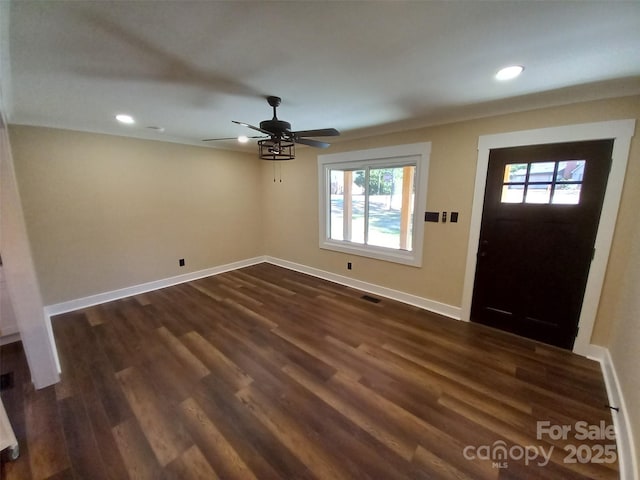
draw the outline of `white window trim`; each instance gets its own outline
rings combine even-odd
[[[323,155],[318,155],[319,226],[319,244],[320,248],[418,267],[422,266],[422,257],[424,234],[424,225],[421,214],[426,205],[429,163],[431,147],[431,142],[425,142]],[[391,166],[400,164],[407,159],[416,157],[414,217],[412,227],[412,251],[405,251],[388,248],[365,245],[330,239],[330,218],[327,214],[329,177],[329,170],[333,167],[347,163]]]

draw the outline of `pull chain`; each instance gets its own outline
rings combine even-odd
[[[282,163],[278,161],[278,166],[277,171],[278,169],[278,174],[279,182],[282,183]],[[273,181],[275,184],[276,180],[276,161],[272,161],[273,171]]]

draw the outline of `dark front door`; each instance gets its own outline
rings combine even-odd
[[[575,337],[595,241],[611,160],[613,140],[590,141],[495,149],[490,152],[471,314],[471,320],[571,350]]]

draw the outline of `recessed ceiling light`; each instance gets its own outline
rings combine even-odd
[[[243,135],[241,136],[239,136],[237,140],[241,143],[247,143],[249,140],[247,136]]]
[[[126,124],[134,124],[135,122],[134,118],[131,116],[127,114],[119,114],[114,118],[121,123]]]
[[[514,65],[503,68],[496,73],[495,78],[500,81],[509,80],[515,78],[521,74],[524,69],[524,67],[520,65]]]

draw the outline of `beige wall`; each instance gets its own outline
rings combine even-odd
[[[261,214],[261,186],[257,159],[252,155],[182,145],[52,129],[11,126],[9,132],[27,225],[44,302],[49,305],[229,263],[263,254]],[[178,267],[180,257],[186,260],[186,267]]]
[[[600,326],[599,331],[607,334],[593,341],[608,347],[620,384],[627,408],[626,413],[629,419],[635,441],[636,461],[640,461],[640,376],[637,369],[640,364],[640,162],[640,148],[638,140],[640,136],[640,125],[636,125],[636,140],[633,145],[624,188],[623,204],[619,213],[614,240],[614,246],[609,263],[598,316]]]
[[[299,149],[297,160],[284,164],[283,183],[273,182],[272,165],[263,165],[263,185],[265,200],[270,207],[265,218],[266,254],[402,291],[454,306],[461,304],[477,154],[478,136],[513,131],[581,123],[640,117],[640,97],[634,96],[498,116],[340,143],[325,152],[332,153],[406,143],[431,141],[432,147],[427,204],[422,210],[461,212],[459,224],[425,223],[423,268],[417,268],[318,249],[317,150]],[[627,232],[637,221],[637,198],[640,191],[640,134],[633,139],[617,229],[612,248],[604,295],[592,340],[597,344],[607,346],[612,323],[612,299],[609,294],[619,288],[621,274],[631,242]],[[353,262],[353,271],[346,270],[347,261]]]
[[[611,290],[609,302],[613,307],[606,315],[611,315],[612,325],[608,346],[623,392],[627,410],[635,440],[636,458],[640,461],[640,378],[638,371],[640,360],[640,221],[634,221],[632,229],[629,233],[630,247],[622,265],[622,275],[618,282],[619,288]],[[634,213],[637,219],[640,208],[640,191],[636,190],[635,195],[635,206]]]

